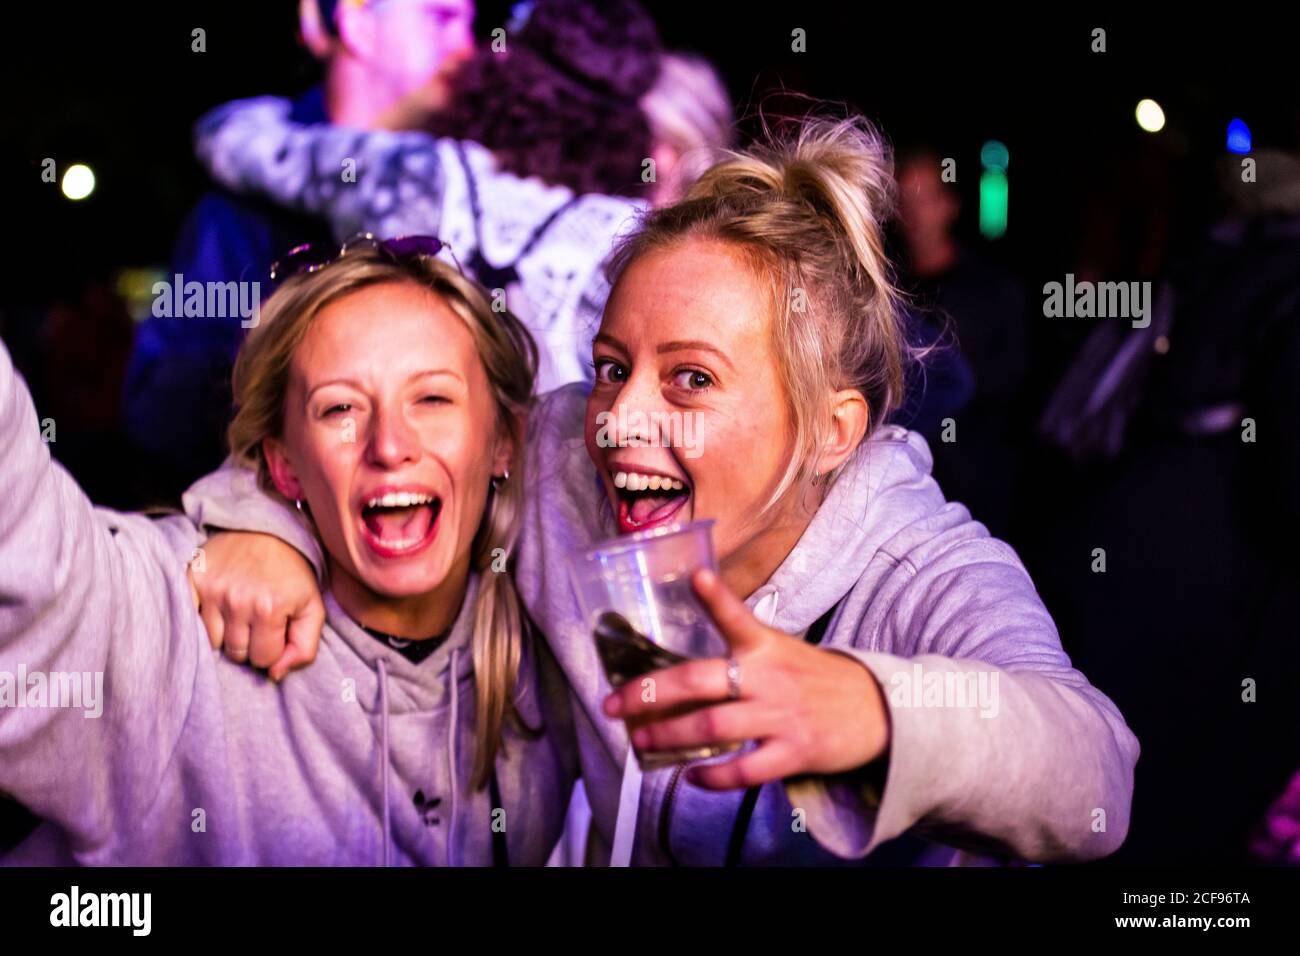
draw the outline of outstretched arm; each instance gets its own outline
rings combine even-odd
[[[50,458],[28,390],[15,371],[6,348],[0,347],[0,536],[0,787],[41,817],[58,823],[67,833],[72,852],[84,863],[95,863],[121,827],[134,826],[134,812],[147,805],[171,757],[194,696],[196,676],[206,655],[185,568],[199,540],[196,528],[178,517],[157,522],[95,508],[68,473]]]
[[[1033,862],[1093,860],[1114,852],[1127,836],[1139,743],[1114,704],[1069,663],[1047,611],[1011,548],[993,538],[968,540],[919,570],[900,595],[884,626],[886,653],[859,646],[835,647],[870,669],[883,691],[892,729],[889,762],[879,806],[873,809],[858,782],[843,778],[815,778],[790,787],[791,798],[807,801],[809,831],[841,856],[859,857],[911,827],[955,846]]]
[[[922,568],[898,596],[878,642],[871,633],[844,635],[816,648],[764,624],[713,575],[696,580],[697,591],[729,643],[743,676],[738,701],[728,701],[727,665],[721,658],[693,661],[656,673],[654,699],[645,701],[635,681],[609,697],[607,715],[653,719],[632,734],[635,744],[648,749],[671,749],[756,739],[761,746],[738,757],[691,771],[701,786],[726,790],[784,779],[790,804],[804,812],[808,832],[830,851],[846,858],[863,857],[911,828],[958,847],[1034,861],[1094,859],[1115,851],[1127,833],[1138,743],[1114,705],[1071,666],[1028,576],[1005,544],[984,537],[959,544]]]

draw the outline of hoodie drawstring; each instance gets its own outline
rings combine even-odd
[[[629,746],[621,783],[613,845],[611,849],[610,867],[626,867],[630,865],[635,839],[635,834],[643,775],[634,749],[629,741]]]
[[[635,833],[643,775],[633,749],[630,744],[621,782],[614,839],[610,859],[610,867],[625,867],[630,865],[635,841]],[[763,596],[755,606],[754,613],[759,620],[770,626],[775,617],[780,595],[774,590]],[[752,814],[752,804],[757,795],[757,787],[748,798],[749,810]],[[745,830],[748,826],[748,813],[743,812]],[[743,831],[739,838],[743,844]],[[728,858],[733,855],[729,851]]]
[[[450,718],[448,728],[448,745],[451,792],[449,826],[447,832],[447,866],[455,866],[454,856],[455,838],[457,827],[459,789],[457,775],[458,705],[458,681],[457,659],[460,648],[452,649],[450,660],[450,675],[451,691]]]
[[[392,865],[390,790],[391,761],[390,752],[388,690],[388,674],[386,662],[382,658],[377,661],[379,680],[379,707],[381,714],[381,747],[383,754],[382,781],[381,780],[383,842],[382,865],[387,867]],[[450,662],[451,699],[448,744],[451,791],[451,809],[447,839],[446,866],[455,866],[454,853],[456,826],[459,806],[458,793],[457,760],[458,695],[457,662],[459,649],[452,649]]]
[[[630,743],[621,781],[619,802],[617,807],[615,833],[610,858],[610,867],[626,867],[630,865],[634,847],[636,826],[641,794],[643,773]],[[775,617],[779,598],[778,592],[772,590],[761,598],[754,608],[755,617],[770,626]]]
[[[761,790],[761,785],[750,786],[743,798],[728,843],[724,866],[729,867],[739,866],[743,849],[753,815]],[[805,631],[804,640],[812,645],[820,645],[843,599],[829,609]],[[756,617],[768,597],[772,598],[770,612],[763,621],[770,626],[774,618],[777,599],[777,591],[763,597],[755,609]]]
[[[389,784],[390,770],[389,719],[387,671],[386,662],[380,658],[378,662],[380,708],[381,714],[381,747],[383,754],[383,763],[381,788],[382,794],[382,814],[383,842],[382,865],[388,868],[391,864],[391,824]]]

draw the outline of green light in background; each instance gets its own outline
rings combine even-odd
[[[1009,166],[1009,152],[1005,144],[996,140],[991,140],[984,143],[981,149],[981,162],[984,167],[1006,172]]]
[[[979,202],[979,231],[984,238],[994,240],[1002,237],[1007,232],[1009,186],[1006,174],[1000,169],[988,168],[983,171],[980,179]]]

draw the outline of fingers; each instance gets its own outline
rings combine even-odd
[[[208,635],[211,646],[214,650],[218,650],[222,647],[225,627],[223,617],[217,605],[213,603],[201,603],[199,607],[200,616]]]
[[[252,601],[228,598],[220,603],[204,603],[199,610],[213,649],[224,648],[227,658],[238,663],[248,663],[257,668],[270,668],[271,679],[280,680],[292,669],[311,663],[315,659],[325,618],[325,609],[318,595],[313,595],[294,618],[276,608],[272,595],[265,593]]]
[[[273,600],[268,594],[257,599],[250,627],[250,638],[248,660],[254,668],[269,668],[284,652],[287,641],[287,627],[290,619],[286,613],[276,614]]]
[[[681,716],[654,721],[636,728],[631,734],[632,743],[642,751],[681,749],[705,745],[733,743],[764,738],[779,730],[780,718],[773,715],[770,709],[760,704],[742,701],[701,708]]]
[[[798,756],[793,747],[784,740],[774,739],[762,744],[757,748],[725,762],[693,767],[686,773],[691,783],[704,789],[717,790],[741,789],[783,779],[796,773],[798,769]]]
[[[250,618],[245,615],[232,615],[226,608],[223,612],[225,628],[223,646],[227,658],[236,663],[245,663],[248,658],[250,639]]]
[[[757,646],[765,636],[767,629],[759,623],[750,610],[725,584],[718,575],[708,569],[699,569],[694,575],[692,581],[696,594],[726,640],[733,652]]]
[[[190,577],[199,598],[199,611],[213,647],[223,647],[228,658],[238,663],[249,662],[258,667],[272,667],[285,656],[288,643],[286,630],[297,613],[293,609],[310,610],[305,621],[323,621],[323,611],[314,574],[304,558],[287,545],[270,536],[254,533],[223,532],[212,536],[205,545],[207,571]],[[307,640],[305,635],[291,661],[309,662],[314,656],[316,637]]]
[[[606,698],[604,706],[606,715],[628,717],[659,712],[682,705],[723,702],[728,698],[727,667],[723,658],[710,658],[691,661],[647,674],[632,680]]]
[[[280,657],[269,669],[268,675],[272,681],[279,682],[291,671],[305,666],[311,663],[315,657],[315,653],[306,651],[289,643]]]
[[[273,681],[280,681],[292,670],[310,664],[316,657],[325,620],[325,608],[319,597],[313,597],[297,616],[289,622],[287,647],[271,667],[269,675]]]

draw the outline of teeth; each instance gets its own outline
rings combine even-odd
[[[404,539],[395,541],[380,540],[379,544],[384,547],[393,550],[405,550],[413,547],[419,544],[422,539]]]
[[[409,507],[418,505],[431,504],[434,500],[432,496],[416,493],[401,492],[385,494],[381,497],[373,497],[368,500],[367,508],[383,507],[387,508],[402,507]]]
[[[682,481],[663,476],[649,476],[637,473],[619,471],[614,474],[613,482],[616,488],[624,489],[632,491],[659,490],[681,490],[685,487]]]

